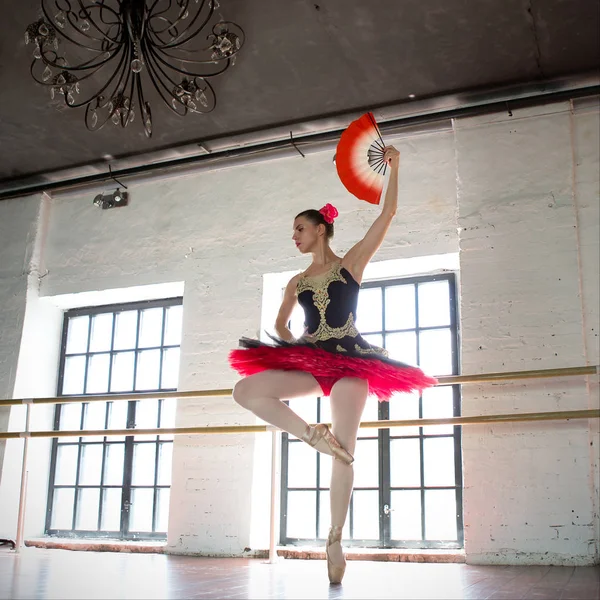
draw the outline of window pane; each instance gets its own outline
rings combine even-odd
[[[393,396],[389,404],[389,416],[390,420],[414,420],[419,419],[419,397],[418,393],[402,393]],[[411,426],[407,427],[402,427],[390,428],[390,436],[408,436],[419,435],[419,426]]]
[[[107,402],[101,401],[84,403],[84,429],[104,429],[106,421],[106,412]],[[96,437],[96,441],[100,440]]]
[[[392,487],[419,487],[421,484],[420,469],[420,447],[418,439],[394,439],[390,441],[390,479]]]
[[[181,341],[183,305],[170,307],[166,311],[166,318],[164,340],[164,345],[180,345]]]
[[[67,335],[66,354],[83,353],[87,351],[87,347],[89,323],[89,317],[87,316],[72,317],[68,319]]]
[[[288,495],[287,520],[287,536],[291,538],[303,538],[314,539],[316,534],[316,492],[308,491],[290,491]]]
[[[134,360],[135,356],[135,352],[121,352],[113,355],[113,361],[110,390],[112,392],[125,392],[133,390]]]
[[[440,386],[424,390],[422,398],[423,412],[423,418],[445,418],[454,416],[453,399],[453,390],[451,386]],[[453,433],[454,425],[440,425],[438,426],[429,426],[423,428],[423,433],[429,435],[434,434]]]
[[[370,344],[378,347],[381,348],[383,347],[383,338],[382,334],[368,334],[363,336],[364,339]]]
[[[314,424],[317,420],[317,397],[302,397],[300,398],[294,398],[289,400],[289,404],[290,408],[309,424]]]
[[[425,523],[426,539],[431,540],[457,540],[456,515],[456,494],[454,490],[425,490]]]
[[[159,399],[144,399],[146,400],[136,401],[136,409],[135,420],[136,428],[143,429],[158,428],[158,417]],[[137,435],[134,437],[135,441],[150,440],[156,439],[156,435],[149,434],[147,435]]]
[[[109,402],[108,429],[125,429],[127,426],[128,402],[124,401]],[[113,436],[107,439],[110,441],[115,441],[124,440],[126,436]]]
[[[77,430],[81,429],[81,425],[82,403],[77,402],[77,403],[62,404],[60,408],[60,430]],[[72,442],[74,440],[68,440]]]
[[[366,491],[354,490],[353,495],[353,539],[361,539],[370,540],[379,539],[380,535],[379,530],[379,516],[380,512],[379,503],[379,491]]]
[[[168,529],[169,508],[170,500],[170,489],[160,489],[157,493],[156,524],[156,532],[167,533]]]
[[[379,483],[379,475],[378,442],[377,438],[368,440],[358,440],[356,446],[354,468],[354,488],[367,487],[378,487]]]
[[[77,464],[78,456],[78,445],[63,445],[58,447],[55,478],[55,485],[75,485],[76,481]]]
[[[390,513],[391,525],[391,538],[395,540],[422,540],[421,525],[421,492],[417,490],[415,491],[391,491],[391,504],[392,512]]]
[[[176,418],[177,398],[169,398],[161,400],[160,422],[159,427],[164,428],[170,428],[175,427]],[[175,436],[168,434],[159,436],[159,439],[164,440],[173,440]]]
[[[415,328],[415,286],[411,284],[409,285],[403,285],[393,286],[385,288],[385,330],[391,330],[408,329]]]
[[[104,531],[120,531],[121,527],[121,507],[122,489],[104,489],[103,494],[101,529]]]
[[[433,438],[425,439],[423,448],[424,458],[424,482],[425,486],[455,486],[454,451],[454,437],[445,437],[443,438]]]
[[[358,300],[356,326],[360,332],[377,332],[382,330],[382,291],[380,287],[374,288],[361,289],[359,293]]]
[[[126,428],[127,421],[128,403],[124,401],[117,401],[113,402],[109,402],[108,428],[115,429],[119,429]]]
[[[324,488],[328,488],[330,485],[332,465],[332,457],[323,453],[317,453],[320,464],[319,483],[319,487]]]
[[[102,468],[102,460],[103,444],[97,444],[91,445],[89,444],[82,445],[79,479],[79,485],[100,485]]]
[[[104,470],[104,476],[103,485],[115,485],[119,486],[123,485],[124,457],[124,443],[118,443],[116,444],[108,444],[106,447],[106,452]]]
[[[361,419],[362,422],[373,421],[379,421],[379,415],[378,411],[379,407],[379,402],[374,398],[372,397],[367,400]],[[359,429],[358,435],[361,437],[371,437],[375,438],[378,437],[378,429]]]
[[[327,538],[330,525],[330,495],[329,491],[320,492],[320,499],[319,514],[320,518],[319,527],[318,538],[323,539]],[[342,531],[342,539],[350,539],[350,518],[347,518]]]
[[[161,346],[162,331],[163,307],[141,310],[140,313],[140,323],[138,347],[142,348]]]
[[[136,347],[136,337],[138,313],[135,309],[132,311],[120,312],[116,314],[115,331],[115,336],[113,349],[117,350],[132,349]]]
[[[159,459],[158,466],[157,485],[171,485],[172,464],[173,444],[169,442],[159,444]]]
[[[76,525],[76,529],[82,531],[98,531],[99,506],[100,488],[88,488],[86,489],[80,489],[78,495],[78,499]]]
[[[154,489],[134,489],[132,492],[132,502],[130,510],[130,518],[129,531],[134,532],[152,532],[153,505],[154,501]]]
[[[132,485],[154,485],[156,443],[135,443],[134,448]]]
[[[135,390],[147,390],[158,389],[159,384],[160,362],[160,353],[162,352],[159,349],[155,350],[143,351],[138,353],[138,357]]]
[[[54,490],[53,506],[52,508],[51,529],[68,530],[72,529],[74,503],[74,488],[60,488]]]
[[[305,487],[314,488],[316,484],[316,462],[317,462],[315,450],[303,442],[294,442],[289,442],[288,449],[288,487],[292,488],[297,487]]]
[[[93,316],[92,318],[91,329],[91,335],[89,351],[94,352],[110,351],[112,339],[113,313],[105,313]]]
[[[160,387],[162,389],[176,389],[178,388],[180,349],[178,348],[173,348],[164,350],[163,352],[162,377]]]
[[[95,393],[104,393],[108,391],[108,379],[109,373],[110,353],[94,355],[89,357],[86,389],[86,393],[90,394]]]
[[[420,367],[427,373],[433,375],[447,375],[452,374],[452,347],[451,342],[452,336],[450,328],[438,330],[422,331],[420,334]]]
[[[76,395],[83,394],[85,376],[86,356],[75,356],[66,358],[64,369],[64,375],[62,391],[62,395]]]
[[[391,359],[412,365],[417,365],[417,357],[416,332],[405,332],[403,333],[397,333],[386,335],[386,348],[388,351]]]
[[[419,323],[419,327],[429,327],[450,325],[450,310],[449,283],[446,279],[445,281],[430,282],[419,284],[418,289]]]

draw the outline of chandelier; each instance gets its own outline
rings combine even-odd
[[[151,107],[147,99],[148,85],[152,85],[166,106],[181,117],[191,113],[208,113],[216,107],[216,95],[208,80],[222,73],[235,63],[236,56],[244,42],[244,31],[238,26],[214,14],[219,7],[218,0],[41,0],[42,17],[27,27],[24,40],[34,44],[33,57],[30,72],[36,82],[48,87],[52,99],[61,95],[69,108],[85,107],[85,125],[91,132],[100,129],[109,121],[124,128],[130,124],[138,115],[147,136],[152,137],[153,125]],[[195,49],[190,46],[200,39],[204,40],[203,48]]]

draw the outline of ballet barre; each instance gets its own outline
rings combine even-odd
[[[125,401],[175,398],[230,397],[233,389],[212,390],[161,392],[37,398],[27,398],[0,400],[0,407],[26,405],[25,431],[0,432],[0,440],[6,440],[23,438],[22,468],[16,542],[16,552],[20,551],[23,541],[25,506],[27,491],[27,460],[29,439],[34,438],[101,437],[144,435],[189,435],[261,433],[270,431],[272,435],[271,470],[271,494],[269,562],[276,562],[276,534],[277,468],[279,459],[278,444],[278,429],[269,425],[210,426],[136,429],[138,428],[92,430],[56,430],[30,431],[31,409],[32,405]],[[403,427],[451,425],[456,426],[559,420],[600,419],[600,409],[581,409],[576,410],[466,416],[401,420],[383,420],[362,422],[359,429],[384,429]],[[559,377],[600,375],[600,365],[465,375],[437,376],[439,386],[479,384]]]

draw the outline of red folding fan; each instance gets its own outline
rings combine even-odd
[[[379,204],[384,185],[384,180],[387,164],[384,158],[384,150],[385,146],[378,127],[373,115],[369,112],[352,122],[342,134],[338,144],[335,159],[337,171],[341,181],[348,191],[361,200],[374,204]]]

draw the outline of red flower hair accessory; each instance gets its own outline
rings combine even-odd
[[[328,203],[322,208],[319,211],[323,216],[326,222],[332,225],[334,221],[338,216],[339,214],[337,209],[332,205]]]

